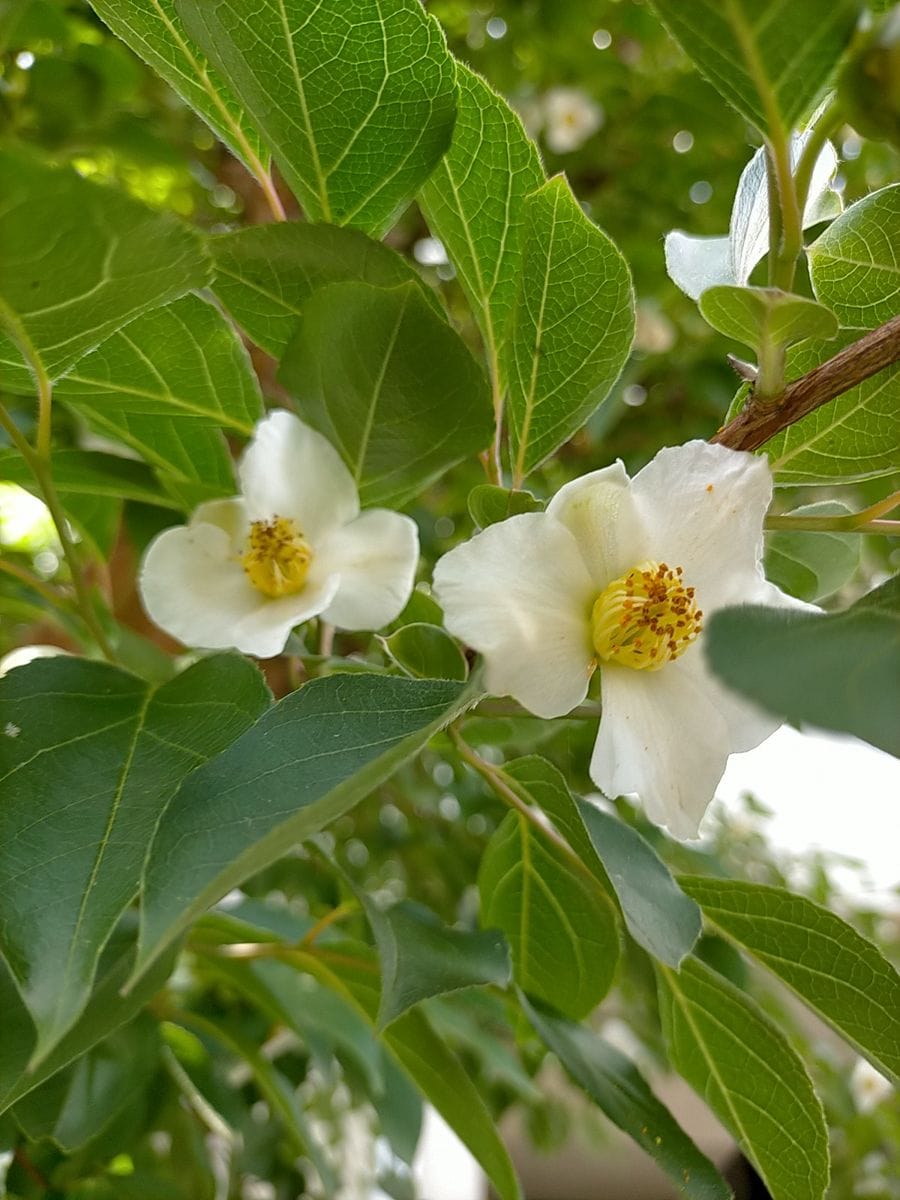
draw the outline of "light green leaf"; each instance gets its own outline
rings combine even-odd
[[[515,980],[524,991],[549,1002],[572,1019],[581,1019],[594,1008],[610,988],[619,956],[619,936],[615,910],[602,886],[586,870],[584,874],[552,842],[538,834],[522,813],[509,812],[492,837],[483,855],[478,879],[483,925],[502,929],[511,946]]]
[[[386,246],[353,229],[319,224],[288,222],[248,228],[212,238],[209,244],[216,268],[214,291],[239,325],[255,343],[277,359],[281,357],[297,327],[305,303],[315,290],[331,283],[356,281],[386,288],[414,281],[437,314],[442,310],[431,289],[425,285],[406,260]]]
[[[5,387],[28,395],[35,385],[23,364],[23,353],[38,359],[48,376],[55,379],[94,346],[138,316],[208,283],[212,266],[198,235],[170,214],[152,211],[114,188],[85,181],[72,170],[48,167],[21,151],[0,151],[0,193],[4,196],[0,222],[0,260],[5,265],[0,290],[0,379]]]
[[[515,299],[522,258],[521,233],[524,199],[542,184],[544,176],[536,148],[525,133],[519,117],[482,78],[461,65],[458,69],[458,112],[452,143],[418,197],[430,229],[443,243],[481,328],[492,375],[501,389],[500,356]]]
[[[483,449],[490,442],[492,423],[488,386],[483,373],[458,335],[432,310],[414,283],[386,290],[360,283],[336,283],[318,291],[305,304],[303,320],[282,361],[280,378],[297,399],[299,413],[335,445],[356,480],[363,505],[403,505],[460,460]]]
[[[266,705],[268,694],[258,670],[239,656],[221,655],[206,659],[158,689],[107,665],[68,657],[38,660],[0,680],[0,779],[0,924],[2,949],[36,1025],[39,1036],[32,1062],[40,1061],[73,1024],[87,1001],[100,953],[119,918],[137,892],[144,854],[163,807],[185,776],[243,732]]]
[[[694,0],[689,5],[680,0],[652,0],[660,18],[698,68],[739,113],[765,133],[772,127],[773,119],[788,130],[809,110],[853,33],[860,7],[858,0],[835,0],[824,9],[819,0]]]
[[[421,622],[416,622],[404,626],[383,640],[384,648],[393,660],[409,675],[420,678],[466,680],[468,673],[468,666],[465,656],[456,641],[444,630],[437,625]]]
[[[713,879],[690,876],[679,879],[684,889],[698,901],[708,922],[722,935],[746,950],[795,991],[808,1004],[843,1037],[847,1039],[880,1070],[900,1085],[900,976],[878,949],[838,916],[804,897],[780,888],[725,879]]]
[[[777,530],[767,534],[764,562],[766,577],[788,593],[808,602],[819,601],[835,593],[855,575],[861,560],[861,539],[858,534],[833,531],[818,531],[812,532]],[[791,510],[787,515],[793,517],[816,516],[846,516],[851,510],[840,501],[822,501]]]
[[[144,878],[140,973],[187,925],[224,894],[355,805],[426,744],[429,739],[475,699],[457,683],[407,680],[368,674],[340,675],[315,680],[281,701],[219,757],[193,773],[166,809],[149,852]],[[198,842],[203,844],[202,861],[195,856]]]
[[[805,723],[853,734],[895,755],[900,755],[900,724],[893,698],[900,675],[900,576],[894,577],[843,612],[827,615],[750,605],[718,611],[712,618],[705,635],[706,656],[713,672],[729,687],[773,713],[793,723]]]
[[[473,488],[468,497],[467,504],[472,519],[479,527],[483,528],[521,513],[540,511],[544,508],[544,503],[528,491],[513,490],[490,484],[481,484]]]
[[[302,0],[260,0],[249,19],[243,0],[174,0],[188,32],[227,79],[255,123],[309,219],[351,225],[379,235],[389,229],[437,163],[450,142],[456,107],[455,67],[436,19],[426,14],[418,0],[323,0],[312,6]]]
[[[678,973],[664,967],[658,968],[660,1008],[664,1034],[673,1066],[686,1079],[738,1141],[775,1200],[822,1200],[829,1181],[828,1135],[822,1110],[802,1061],[780,1031],[746,994],[697,959],[688,959]]]
[[[267,155],[263,152],[259,138],[226,81],[207,61],[199,49],[189,38],[177,13],[174,0],[90,0],[92,7],[113,32],[175,89],[182,99],[204,118],[215,133],[254,174],[267,167]]]
[[[830,339],[836,336],[839,328],[837,318],[830,310],[808,298],[783,292],[778,289],[721,285],[705,290],[699,301],[700,311],[711,326],[720,332],[757,350],[764,346],[787,346],[811,337]]]
[[[508,409],[510,445],[516,485],[583,425],[611,389],[627,358],[634,332],[633,297],[628,267],[614,243],[586,217],[562,176],[557,176],[526,198],[521,236],[523,251],[522,272],[506,354],[509,394]]]
[[[533,1004],[520,994],[520,1004],[535,1030],[572,1078],[611,1121],[631,1137],[678,1187],[679,1194],[698,1200],[728,1200],[733,1194],[713,1165],[684,1132],[669,1111],[655,1096],[631,1060],[584,1025],[578,1025]]]
[[[854,204],[835,220],[807,250],[813,287],[817,298],[836,312],[843,326],[855,329],[872,329],[896,316],[900,305],[900,184],[895,184],[868,195]]]
[[[53,473],[54,483],[65,507],[69,496],[76,498],[84,496],[134,500],[143,503],[175,508],[180,506],[163,493],[152,472],[143,464],[116,455],[61,448],[53,453]],[[16,483],[40,496],[40,492],[28,467],[17,450],[0,450],[0,479]]]

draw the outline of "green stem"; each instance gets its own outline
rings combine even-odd
[[[806,205],[813,171],[823,148],[829,137],[839,128],[843,121],[843,110],[835,96],[825,108],[816,123],[811,127],[808,140],[799,158],[794,175],[794,187],[801,217]]]
[[[12,576],[39,594],[53,606],[68,614],[71,614],[71,604],[57,590],[47,584],[25,568],[11,560],[0,557],[0,570]]]
[[[879,519],[900,505],[900,490],[860,511],[842,516],[798,516],[790,514],[769,515],[764,524],[767,530],[787,530],[792,531],[880,533],[897,536],[900,532],[900,521]]]
[[[0,323],[5,329],[17,347],[34,376],[38,398],[38,424],[36,442],[37,454],[44,458],[49,458],[51,439],[52,417],[52,384],[41,359],[25,328],[15,313],[0,298]]]
[[[770,131],[767,144],[774,177],[780,214],[781,236],[774,267],[769,269],[772,285],[788,292],[792,291],[797,260],[802,250],[802,216],[791,168],[790,155],[790,141],[782,127]]]
[[[768,337],[764,337],[759,346],[758,359],[758,372],[753,391],[754,397],[758,402],[770,401],[781,395],[784,389],[786,354],[784,345],[773,342]]]

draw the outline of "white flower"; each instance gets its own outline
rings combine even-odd
[[[545,125],[544,136],[549,149],[558,154],[568,153],[576,150],[602,126],[604,119],[604,112],[601,106],[580,90],[566,87],[558,87],[549,90],[543,97],[542,106]]]
[[[357,490],[351,475],[330,443],[287,411],[277,410],[260,422],[239,466],[242,497],[205,503],[196,510],[188,525],[167,529],[152,542],[145,555],[139,583],[144,606],[156,624],[188,645],[211,649],[232,648],[263,658],[280,654],[294,625],[316,616],[343,629],[377,629],[397,617],[411,594],[418,557],[418,532],[411,518],[382,508],[361,512]]]
[[[763,519],[773,491],[770,470],[763,458],[698,441],[663,451],[631,480],[620,462],[571,482],[557,493],[545,512],[519,515],[489,527],[442,558],[434,571],[435,594],[444,611],[447,628],[485,656],[486,686],[495,695],[509,694],[531,712],[547,718],[564,715],[584,700],[593,671],[601,667],[602,719],[590,767],[591,778],[607,796],[637,792],[650,817],[679,837],[694,837],[731,752],[752,749],[780,724],[725,690],[708,672],[701,648],[703,623],[719,607],[743,603],[797,604],[764,579],[761,564]]]
[[[850,1078],[850,1089],[857,1110],[862,1113],[870,1112],[893,1093],[892,1083],[865,1059],[859,1058],[855,1065]]]

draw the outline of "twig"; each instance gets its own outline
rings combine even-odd
[[[736,450],[754,450],[788,427],[826,403],[900,360],[900,315],[870,332],[800,378],[789,383],[779,396],[763,401],[752,394],[744,409],[709,440]]]

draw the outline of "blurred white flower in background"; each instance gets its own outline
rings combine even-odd
[[[866,1060],[859,1057],[850,1076],[850,1088],[857,1110],[862,1113],[870,1112],[891,1095],[894,1089],[890,1081]]]
[[[557,154],[569,153],[578,149],[602,126],[605,116],[603,108],[582,90],[568,87],[551,88],[544,94],[541,104],[544,129],[544,139],[549,149]]]
[[[70,653],[59,646],[48,644],[32,644],[15,648],[0,658],[0,677],[19,667],[24,666],[38,658],[53,657]]]

